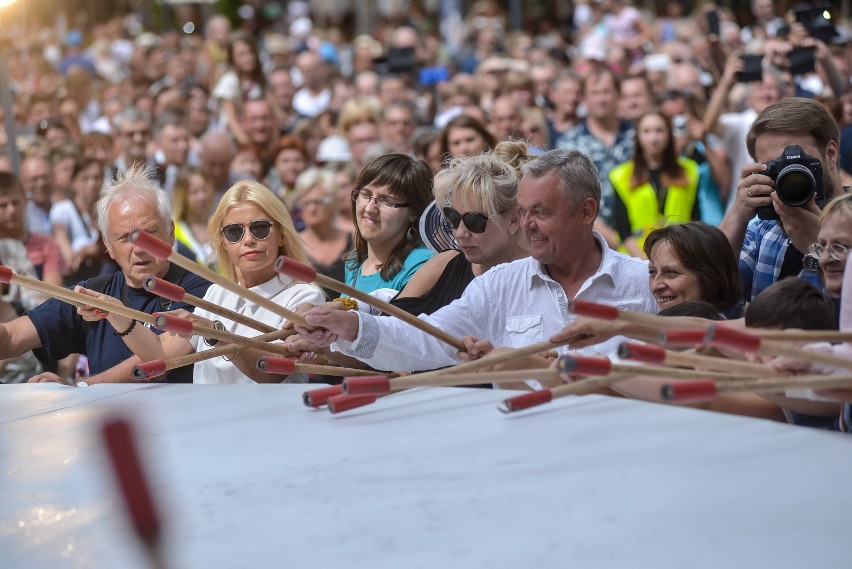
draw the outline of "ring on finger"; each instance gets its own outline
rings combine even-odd
[[[747,190],[748,196],[750,197],[754,197],[750,186]]]

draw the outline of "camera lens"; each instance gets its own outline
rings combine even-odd
[[[794,164],[783,168],[776,178],[775,187],[777,195],[782,202],[788,205],[796,207],[800,207],[806,204],[812,197],[816,190],[816,182],[812,173],[808,168],[799,164]]]

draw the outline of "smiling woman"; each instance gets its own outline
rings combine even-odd
[[[820,276],[829,295],[836,300],[840,298],[845,269],[847,262],[848,249],[852,246],[852,194],[845,194],[828,203],[821,214],[818,241],[810,246],[810,255],[819,260]]]
[[[729,313],[742,299],[742,288],[736,259],[726,237],[719,229],[700,222],[693,222],[664,227],[651,231],[644,243],[644,250],[649,259],[649,285],[660,310],[672,307],[685,301],[697,300],[710,303],[721,313]]]

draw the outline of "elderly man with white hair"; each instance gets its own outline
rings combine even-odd
[[[147,232],[164,241],[174,243],[174,230],[169,202],[165,193],[152,181],[147,173],[138,167],[132,167],[103,193],[97,207],[100,230],[109,254],[121,269],[113,274],[86,280],[81,285],[121,300],[125,306],[147,313],[193,308],[181,302],[170,302],[143,289],[143,280],[150,274],[181,286],[190,294],[203,297],[210,283],[170,263],[153,257],[130,242],[128,238],[131,232],[137,229]],[[21,317],[0,325],[0,358],[11,358],[30,350],[44,363],[54,362],[76,352],[88,356],[91,376],[86,383],[130,381],[132,367],[141,362],[124,344],[122,337],[140,323],[134,321],[127,330],[114,330],[107,320],[86,324],[73,306],[55,299],[50,299]],[[167,382],[192,382],[192,370],[190,366],[169,372]],[[52,373],[44,373],[29,379],[34,382],[63,380]]]

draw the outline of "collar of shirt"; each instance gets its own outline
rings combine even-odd
[[[608,277],[611,283],[614,282],[613,273],[615,269],[613,251],[610,249],[602,235],[593,230],[593,235],[601,251],[602,255],[600,264],[596,271],[586,282],[580,290],[582,291],[589,284],[599,278]],[[528,289],[532,289],[536,279],[557,284],[555,280],[550,277],[544,265],[538,262],[534,262],[530,264],[528,273],[529,281]]]

